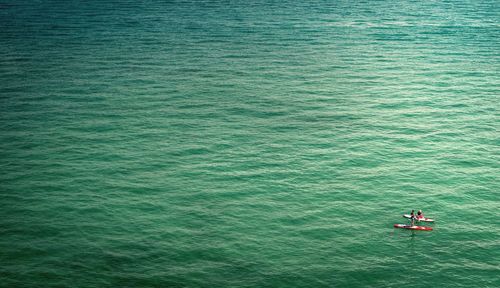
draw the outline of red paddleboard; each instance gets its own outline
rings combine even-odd
[[[428,222],[434,222],[434,219],[428,218],[422,217],[424,218],[418,218],[418,215],[416,219],[417,221]],[[411,218],[411,215],[409,214],[404,214],[403,217],[406,218]]]
[[[424,226],[414,226],[403,224],[394,224],[394,228],[401,228],[413,230],[431,231],[433,230],[433,228]]]

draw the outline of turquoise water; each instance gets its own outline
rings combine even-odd
[[[273,1],[83,1],[0,1],[0,287],[500,287],[499,160],[500,96],[500,5],[495,1],[295,1]],[[432,232],[414,232],[393,228],[393,223],[407,223],[400,215],[413,209],[423,209],[426,216],[437,219]]]

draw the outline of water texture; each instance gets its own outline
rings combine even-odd
[[[500,6],[498,1],[12,1],[0,1],[0,287],[500,287],[500,184],[500,77]],[[436,218],[432,232],[414,232],[393,228],[393,223],[407,223],[401,214],[421,208],[427,217]]]

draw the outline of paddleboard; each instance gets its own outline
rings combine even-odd
[[[430,227],[420,226],[414,226],[403,224],[394,224],[394,228],[400,228],[414,230],[431,231],[434,229]]]
[[[434,222],[434,219],[428,218],[427,218],[423,217],[425,218],[416,219],[417,221],[428,222]],[[409,214],[404,214],[403,217],[406,218],[411,218],[411,215]]]

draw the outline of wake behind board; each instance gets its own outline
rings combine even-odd
[[[434,230],[432,229],[434,228],[422,226],[414,226],[403,224],[394,224],[394,228],[400,228],[412,230],[430,231]]]
[[[428,218],[424,218],[426,217],[419,219],[418,218],[416,219],[417,221],[426,222],[434,222],[434,219]],[[409,214],[404,214],[403,217],[406,218],[411,218],[411,215]]]

